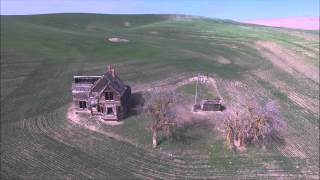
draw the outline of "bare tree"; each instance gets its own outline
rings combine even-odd
[[[225,121],[225,125],[226,143],[231,149],[242,148],[245,146],[247,138],[247,132],[249,131],[250,127],[250,120],[246,111],[242,110],[243,111],[238,111],[234,113],[231,113]]]
[[[264,143],[276,137],[278,137],[282,135],[286,129],[287,125],[283,118],[282,117],[280,111],[280,105],[275,101],[271,101],[267,103],[262,107],[250,107],[249,112],[250,112],[250,116],[253,121],[252,125],[254,130],[253,132],[254,142],[259,143]]]
[[[152,132],[153,142],[153,147],[156,147],[158,143],[158,133],[161,132],[165,135],[166,138],[169,138],[172,134],[174,130],[176,127],[176,96],[174,91],[168,90],[156,90],[156,89],[146,98],[146,102],[144,108],[146,112],[150,114],[153,119],[153,123],[151,128]]]
[[[277,137],[281,136],[286,128],[286,124],[282,117],[281,117],[279,104],[275,101],[270,101],[261,107],[257,105],[257,103],[252,102],[245,104],[244,108],[240,109],[235,113],[230,113],[229,117],[225,121],[225,126],[226,144],[232,149],[241,149],[245,147],[248,143],[263,145],[267,142]]]

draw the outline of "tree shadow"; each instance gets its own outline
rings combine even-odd
[[[263,148],[261,147],[263,147],[268,150],[274,150],[276,146],[281,148],[285,147],[286,143],[286,141],[284,137],[278,134],[274,134],[270,136],[265,138],[263,141],[255,142],[252,141],[253,138],[247,140],[247,147]]]
[[[226,106],[222,105],[221,104],[220,109],[221,112],[226,110]]]
[[[266,148],[268,149],[272,149],[276,146],[280,147],[284,147],[286,145],[286,141],[284,137],[279,134],[275,134],[271,135],[267,140],[266,138]]]
[[[130,98],[129,101],[128,106],[128,110],[127,114],[125,118],[126,118],[137,115],[141,114],[143,112],[143,108],[145,101],[145,100],[142,93],[133,93]]]
[[[206,138],[206,134],[203,132],[207,132],[211,131],[212,126],[213,125],[206,121],[193,121],[176,128],[173,133],[169,139],[164,136],[161,136],[158,141],[158,145],[159,145],[165,141],[167,140],[171,141],[176,144],[185,145],[187,146],[200,141]]]
[[[167,139],[167,137],[163,135],[161,134],[163,133],[159,133],[158,137],[159,137],[157,141],[157,145],[159,145],[166,141]]]

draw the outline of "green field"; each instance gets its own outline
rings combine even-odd
[[[1,16],[1,176],[5,179],[129,179],[214,179],[254,179],[258,178],[319,179],[319,78],[319,31],[307,31],[248,25],[231,21],[179,15],[111,15],[89,14],[53,14],[49,15]],[[114,64],[122,80],[132,86],[133,91],[137,87],[166,79],[173,80],[181,76],[190,77],[197,73],[209,73],[215,80],[220,93],[228,105],[239,101],[243,98],[254,98],[261,102],[276,100],[280,103],[283,115],[288,124],[285,144],[276,143],[265,149],[250,147],[242,154],[231,152],[225,148],[222,141],[206,124],[196,123],[181,132],[185,138],[163,142],[158,149],[151,148],[151,134],[145,125],[151,120],[142,114],[129,116],[122,125],[103,127],[102,130],[119,134],[131,142],[122,141],[75,124],[66,118],[66,113],[72,99],[71,92],[72,75],[101,75],[109,64]],[[179,89],[189,97],[193,94],[194,84],[189,84]],[[125,43],[112,43],[106,40],[111,37],[120,37],[130,41]],[[203,96],[214,97],[206,88],[202,87]]]

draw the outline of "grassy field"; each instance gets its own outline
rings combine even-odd
[[[1,16],[1,176],[5,179],[125,179],[129,177],[135,179],[208,179],[217,178],[224,179],[239,178],[248,179],[281,177],[285,179],[319,179],[319,80],[314,75],[319,75],[319,31],[305,31],[247,25],[231,21],[179,15],[110,15],[88,14],[52,14],[47,15],[13,16]],[[254,98],[262,102],[275,99],[280,103],[283,115],[288,124],[285,144],[275,144],[262,150],[250,146],[245,153],[239,154],[228,151],[221,140],[206,124],[197,123],[182,132],[186,141],[174,140],[163,142],[158,149],[151,149],[151,134],[145,126],[151,119],[143,115],[132,115],[119,126],[100,127],[103,131],[116,133],[130,140],[131,143],[113,138],[97,131],[91,131],[70,121],[65,116],[72,98],[71,93],[72,75],[99,75],[104,72],[107,64],[114,64],[122,79],[133,88],[150,83],[182,76],[188,77],[198,73],[208,73],[215,78],[220,93],[228,105],[246,98]],[[192,96],[195,84],[189,84],[179,89],[187,95]],[[111,37],[120,37],[130,41],[125,43],[112,43],[106,40]],[[206,87],[202,87],[204,96],[216,96],[209,93]]]

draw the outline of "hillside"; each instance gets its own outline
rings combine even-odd
[[[231,21],[179,15],[111,15],[89,14],[51,14],[49,15],[1,16],[1,176],[7,179],[124,179],[128,177],[147,179],[162,179],[188,178],[192,179],[219,178],[271,178],[280,176],[284,178],[305,178],[316,179],[319,175],[319,31],[298,31],[285,29],[247,25]],[[283,115],[288,124],[285,144],[276,144],[264,150],[250,148],[246,154],[232,153],[225,149],[221,140],[216,139],[205,124],[196,124],[184,133],[192,140],[185,143],[165,143],[157,149],[151,149],[151,134],[146,131],[142,122],[148,121],[145,116],[134,115],[125,120],[123,125],[116,127],[108,127],[93,131],[68,120],[66,115],[71,99],[71,84],[73,75],[99,75],[104,72],[107,64],[114,64],[122,80],[132,86],[133,91],[162,83],[174,84],[179,80],[191,77],[197,73],[208,73],[215,78],[217,87],[228,104],[240,101],[244,98],[254,98],[262,102],[275,99],[280,103]],[[120,37],[128,42],[109,42],[108,38]],[[185,87],[187,93],[189,87]]]

